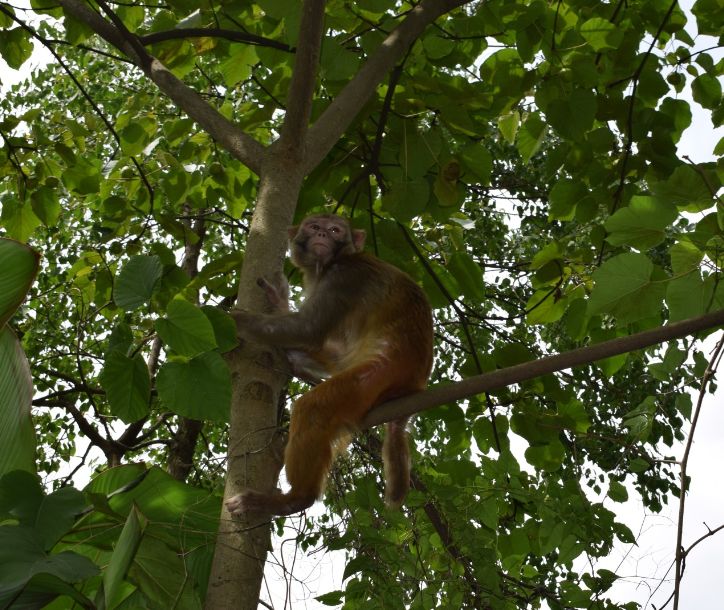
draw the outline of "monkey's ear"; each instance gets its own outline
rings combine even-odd
[[[291,226],[287,228],[288,234],[288,239],[293,240],[297,233],[299,229],[299,225],[294,225],[296,226]]]
[[[366,231],[359,229],[353,229],[352,232],[352,242],[355,248],[358,252],[363,250],[366,237]]]

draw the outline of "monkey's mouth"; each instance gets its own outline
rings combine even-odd
[[[318,255],[329,254],[332,250],[331,245],[325,242],[319,241],[317,242],[311,242],[310,246],[314,253]]]

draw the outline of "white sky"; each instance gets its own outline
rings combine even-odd
[[[617,582],[610,593],[618,601],[638,601],[644,610],[661,609],[673,589],[673,562],[675,549],[678,500],[673,497],[660,515],[647,515],[635,493],[631,493],[631,500],[624,505],[607,502],[608,508],[615,511],[634,533],[641,532],[635,547],[619,545],[608,559],[597,566],[613,570],[626,579]],[[707,532],[707,527],[714,528],[724,523],[724,482],[722,474],[724,463],[724,390],[720,389],[715,396],[706,396],[689,462],[689,471],[692,481],[686,504],[686,516],[683,542],[685,548]],[[296,609],[329,608],[313,600],[315,595],[343,587],[341,581],[344,563],[330,555],[303,558],[287,543],[284,553],[275,555],[279,561],[283,556],[287,571],[293,567],[296,583],[288,592],[282,573],[270,563],[267,569],[268,583],[271,589],[266,592],[276,608],[283,608],[285,599]],[[680,605],[680,609],[719,610],[723,607],[721,585],[724,562],[724,530],[700,544],[687,559]],[[713,129],[709,112],[703,112],[693,103],[693,125],[685,132],[679,147],[681,153],[698,162],[710,160],[713,147],[724,134],[724,129]],[[49,54],[36,46],[36,53],[20,72],[12,71],[0,58],[0,92],[49,60]],[[683,456],[683,446],[673,451],[676,458]],[[716,61],[724,57],[724,52],[712,52]],[[682,97],[691,102],[688,93]],[[681,3],[690,6],[691,0]],[[718,377],[724,379],[724,370]]]

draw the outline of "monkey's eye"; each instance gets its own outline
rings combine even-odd
[[[335,226],[330,226],[329,229],[330,232],[334,234],[339,233],[340,231],[339,227]]]
[[[308,226],[314,231],[318,231],[320,229],[320,225],[319,225],[315,223]]]

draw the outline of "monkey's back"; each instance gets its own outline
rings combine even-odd
[[[333,356],[332,369],[344,369],[358,362],[376,358],[383,362],[408,370],[409,384],[420,388],[425,386],[432,364],[433,326],[431,308],[423,291],[406,273],[370,254],[364,252],[338,258],[328,269],[323,280],[335,284],[334,293],[343,295],[356,305],[348,308],[349,313],[333,331],[326,342],[325,351]]]

